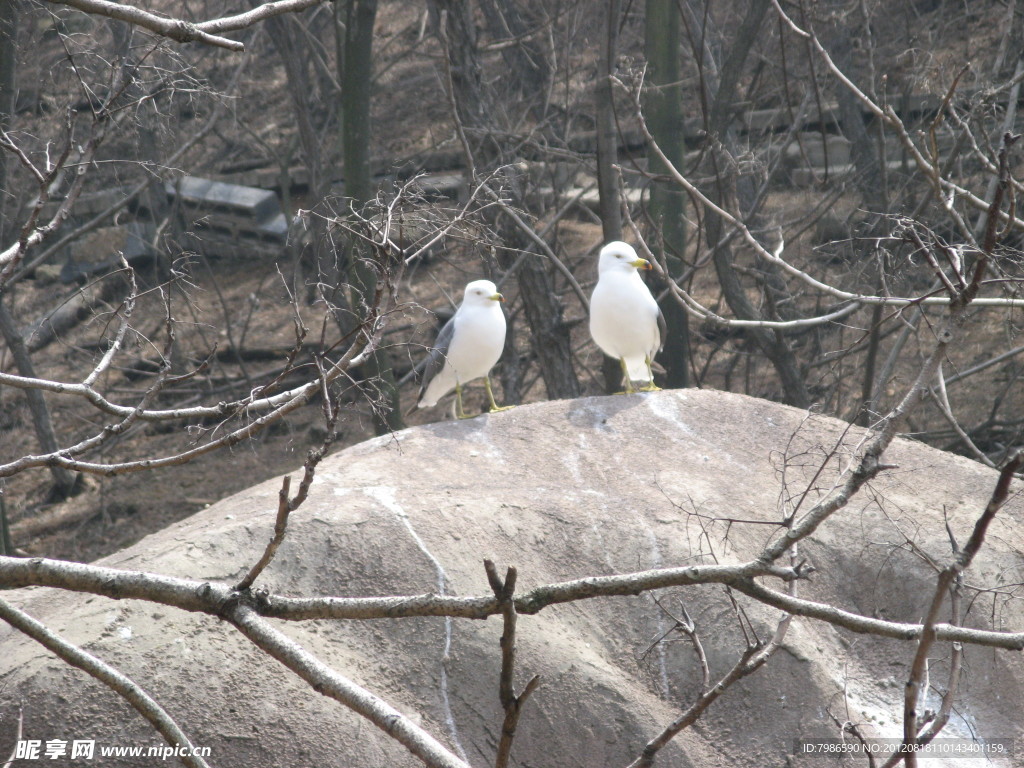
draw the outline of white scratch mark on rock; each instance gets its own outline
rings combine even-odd
[[[469,433],[467,437],[467,441],[483,447],[483,452],[475,452],[471,455],[480,455],[480,453],[496,461],[504,461],[504,454],[500,448],[493,443],[485,430],[478,430]]]
[[[681,436],[687,436],[692,437],[696,440],[700,440],[700,436],[685,422],[679,408],[679,399],[661,396],[647,396],[643,401],[646,407],[656,416],[668,422],[678,429]],[[738,460],[725,449],[724,444],[716,445],[719,458],[746,469],[746,464]],[[705,462],[710,461],[707,455],[702,457]],[[686,399],[681,395],[680,399]]]
[[[692,429],[682,420],[675,400],[668,397],[645,397],[644,403],[652,413],[660,418],[670,422],[680,430],[683,434],[693,434]]]
[[[581,433],[577,436],[579,444],[577,448],[573,449],[567,449],[561,452],[561,458],[573,480],[573,486],[576,488],[582,488],[589,484],[584,481],[580,467],[580,456],[585,454],[587,449],[585,435]]]
[[[441,595],[447,594],[447,575],[440,561],[436,558],[416,531],[407,514],[397,501],[394,488],[386,486],[368,486],[363,488],[363,492],[397,517],[404,525],[415,543],[435,568],[437,579],[437,592]],[[450,658],[453,624],[452,617],[445,617],[445,636],[443,652],[441,660],[441,694],[445,720],[455,747],[461,759],[468,763],[469,761],[461,742],[450,703],[447,667]]]

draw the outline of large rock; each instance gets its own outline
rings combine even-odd
[[[804,510],[831,485],[859,436],[842,423],[771,403],[719,392],[686,390],[538,404],[466,421],[418,427],[352,447],[323,460],[309,499],[292,517],[287,539],[261,581],[273,594],[354,596],[445,592],[461,595],[488,595],[482,558],[519,568],[519,592],[553,581],[702,562],[739,562],[752,556],[776,528],[759,523],[778,521],[798,504]],[[222,621],[152,604],[29,588],[4,595],[78,645],[122,669],[161,701],[216,766],[403,766],[419,764],[377,729],[332,700],[317,695]],[[519,619],[517,689],[534,673],[543,676],[522,717],[512,758],[523,766],[623,766],[700,692],[700,672],[691,643],[675,632],[653,650],[650,643],[673,626],[649,594],[558,605]],[[659,756],[658,766],[761,766],[786,764],[795,740],[836,736],[835,718],[860,723],[867,735],[898,736],[912,642],[875,638],[798,617],[781,650],[759,671],[738,684]],[[817,571],[799,595],[879,618],[918,622],[930,600],[936,575],[926,558],[943,564],[951,554],[944,519],[961,545],[990,496],[997,474],[974,463],[909,441],[897,441],[885,458],[895,465],[800,547]],[[340,671],[383,697],[480,766],[492,762],[502,720],[497,698],[501,621],[426,619],[276,622],[281,629]],[[159,745],[160,738],[118,696],[6,627],[0,664],[1,755],[13,739],[12,712],[23,703],[26,739],[95,739],[98,745]],[[272,532],[279,479],[231,497],[101,562],[107,566],[149,570],[201,580],[237,581],[258,556]],[[947,736],[1023,740],[1024,672],[1020,653],[967,646],[964,677]],[[1024,630],[1024,611],[1012,585],[1022,582],[1024,509],[1019,493],[999,514],[966,581],[965,624],[984,628]],[[676,615],[684,604],[697,626],[714,680],[724,673],[745,649],[736,615],[721,585],[661,590],[657,600]],[[734,595],[762,638],[769,637],[780,613]],[[929,679],[936,690],[945,690],[950,648],[947,643],[933,647]],[[831,761],[797,756],[788,765],[826,766]],[[103,759],[102,766],[151,764],[138,759]]]

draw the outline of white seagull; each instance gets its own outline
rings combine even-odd
[[[455,314],[442,328],[426,361],[418,404],[420,408],[435,406],[438,400],[454,388],[456,395],[455,409],[457,418],[467,418],[462,405],[462,387],[472,380],[483,377],[492,412],[505,410],[509,407],[501,408],[495,402],[489,378],[489,372],[499,359],[503,351],[506,332],[506,321],[500,305],[504,300],[493,282],[486,280],[476,280],[466,286],[462,302]]]
[[[616,241],[604,246],[600,252],[598,265],[599,277],[591,298],[590,309],[590,332],[598,347],[606,354],[619,360],[626,380],[625,389],[627,393],[635,392],[632,381],[647,381],[642,391],[657,390],[653,380],[652,359],[661,348],[665,330],[665,321],[656,301],[639,274],[638,269],[651,269],[650,263],[637,255],[633,247],[624,242]]]

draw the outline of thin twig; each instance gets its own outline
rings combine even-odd
[[[562,274],[573,289],[585,310],[589,312],[589,299],[570,270],[566,266],[557,256],[548,244],[538,235],[534,228],[527,224],[517,212],[502,199],[500,195],[485,185],[481,185],[485,191],[506,216],[510,218],[523,233],[537,245],[548,259],[558,270]]]
[[[17,756],[18,744],[22,739],[23,735],[24,715],[23,710],[19,708],[17,723],[17,727],[15,735],[15,743],[10,756],[1,768],[11,768],[12,765]]]
[[[658,643],[671,632],[677,630],[682,633],[689,639],[697,658],[698,664],[701,669],[701,692],[707,691],[710,685],[710,671],[708,660],[694,622],[690,616],[684,604],[680,601],[681,618],[676,616],[666,608],[658,599],[654,598],[655,604],[670,618],[674,621],[674,626],[665,632],[658,639]]]
[[[329,409],[326,426],[327,435],[319,448],[309,451],[304,464],[304,474],[295,498],[289,498],[291,477],[287,475],[282,479],[282,486],[278,495],[278,509],[275,522],[274,534],[261,557],[244,578],[235,586],[235,590],[241,592],[248,590],[253,584],[260,574],[272,560],[285,537],[289,515],[305,502],[315,475],[316,467],[327,453],[336,436],[335,427],[340,410],[334,402],[332,407],[330,392],[324,391],[325,407]]]
[[[274,529],[274,534],[260,558],[253,566],[246,575],[234,588],[238,591],[244,591],[250,588],[260,574],[271,561],[284,538],[286,532],[288,517],[292,509],[289,499],[289,493],[291,476],[287,475],[282,478],[282,485],[278,495],[278,509]]]
[[[980,461],[991,468],[995,468],[995,464],[974,442],[956,419],[948,398],[944,376],[940,364],[936,376],[937,385],[931,393],[939,408],[940,412],[959,437],[961,441],[974,455]]]
[[[232,407],[222,403],[210,408],[177,410],[180,419],[190,411],[200,411],[227,416],[240,411],[271,410],[265,414],[215,440],[171,456],[105,464],[74,458],[92,449],[103,441],[106,431],[50,453],[24,457],[0,466],[0,477],[10,476],[32,467],[56,466],[97,475],[110,476],[168,466],[181,465],[220,448],[233,446],[253,436],[269,424],[278,421],[304,405],[321,390],[324,382],[328,384],[345,375],[349,369],[358,367],[376,348],[384,328],[383,314],[375,303],[369,316],[355,333],[356,340],[338,360],[329,363],[322,377],[306,383],[292,390],[263,398],[259,397],[260,390]],[[100,402],[125,418],[119,428],[122,432],[130,422],[152,416],[145,404],[131,408],[109,404],[89,387],[0,374],[0,384],[8,383],[21,388],[35,388],[60,392],[75,392],[95,403]]]
[[[646,126],[638,93],[629,89],[620,81],[616,81],[620,87],[631,95],[635,114],[649,148],[664,166],[669,176],[703,207],[717,215],[734,228],[759,256],[818,291],[843,301],[851,301],[863,304],[881,304],[891,306],[929,305],[950,306],[954,300],[946,297],[931,296],[917,297],[899,297],[864,294],[847,291],[821,281],[791,264],[782,257],[783,245],[781,241],[774,251],[767,249],[754,235],[742,220],[717,204],[704,194],[676,168],[671,164]],[[974,306],[1024,306],[1024,300],[994,297],[972,298]],[[669,286],[678,297],[679,288],[670,281]]]
[[[994,357],[984,362],[965,370],[951,376],[945,380],[946,387],[956,383],[1001,362],[1024,352],[1024,344]]]
[[[756,661],[760,649],[756,646],[748,646],[734,666],[709,689],[705,690],[697,700],[644,747],[639,757],[629,764],[628,768],[649,768],[654,765],[655,755],[680,732],[695,722],[722,693],[738,680],[751,673],[763,663]]]
[[[680,733],[698,720],[711,705],[736,682],[752,674],[764,665],[780,646],[784,639],[792,618],[790,614],[785,614],[781,619],[771,640],[764,644],[754,636],[748,637],[748,645],[736,663],[729,672],[710,687],[705,684],[698,699],[645,746],[638,758],[629,764],[628,768],[651,768],[659,751]],[[738,613],[742,627],[750,621]]]
[[[824,62],[834,77],[876,118],[892,128],[911,158],[924,173],[941,187],[980,211],[989,211],[992,207],[990,202],[972,193],[941,174],[913,141],[903,122],[896,114],[891,105],[880,106],[855,85],[836,64],[816,36],[797,25],[784,11],[779,0],[771,0],[781,23],[789,27],[793,33],[806,40]],[[999,220],[1017,229],[1024,228],[1024,221],[997,210]],[[944,196],[939,189],[937,196],[962,230],[970,233],[959,214],[944,202]]]

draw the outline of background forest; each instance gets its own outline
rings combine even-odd
[[[311,684],[370,720],[426,765],[468,766],[424,728],[295,648],[267,619],[442,618],[450,640],[453,619],[501,616],[500,731],[494,764],[507,765],[519,712],[538,679],[514,694],[516,615],[553,605],[693,585],[725,586],[734,626],[746,649],[728,664],[706,660],[686,608],[671,620],[701,658],[703,681],[684,713],[646,746],[633,765],[646,765],[728,687],[767,664],[797,614],[873,637],[913,641],[902,730],[905,745],[930,740],[946,726],[958,688],[962,646],[1020,650],[1024,639],[1013,627],[1019,553],[1008,534],[998,537],[999,571],[982,587],[962,581],[1003,503],[1016,498],[1024,418],[1019,108],[1024,69],[1022,9],[1015,0],[645,0],[425,0],[284,0],[263,4],[0,0],[0,582],[148,601],[213,616]],[[319,462],[333,449],[446,417],[447,404],[416,410],[417,366],[469,280],[491,278],[505,296],[510,333],[495,378],[504,404],[570,400],[619,390],[619,366],[595,348],[586,327],[599,247],[621,238],[656,265],[648,279],[668,323],[655,380],[666,389],[700,388],[750,395],[843,420],[832,447],[779,452],[783,491],[771,522],[727,519],[726,544],[742,543],[745,563],[709,563],[699,538],[693,567],[669,566],[546,585],[516,597],[516,570],[485,566],[492,595],[459,598],[440,588],[396,609],[391,597],[281,599],[253,586],[284,540],[288,514],[306,502]],[[797,595],[814,569],[795,546],[893,467],[883,456],[899,434],[1000,470],[983,475],[987,501],[957,522],[962,549],[947,518],[896,544],[924,573],[901,608],[922,611],[892,621]],[[283,480],[273,541],[241,582],[192,583],[171,575],[85,565],[261,480],[299,469],[300,481]],[[0,618],[112,688],[112,672],[2,600]],[[949,676],[940,707],[927,710],[929,649],[948,649]],[[960,591],[992,598],[992,625],[961,627]],[[126,697],[172,743],[185,743],[174,721],[131,699],[137,688]],[[776,610],[751,620],[730,589]],[[485,409],[482,386],[466,393],[470,413]],[[787,471],[798,464],[803,490],[789,495]]]
[[[295,466],[323,434],[318,378],[331,354],[372,327],[366,356],[327,377],[344,407],[332,423],[341,444],[445,414],[415,410],[415,367],[469,280],[489,276],[506,295],[511,332],[498,375],[507,404],[615,390],[617,373],[586,334],[587,297],[596,278],[595,253],[605,240],[627,238],[661,265],[653,281],[671,329],[660,362],[662,386],[726,388],[870,425],[914,376],[954,291],[979,278],[967,336],[950,350],[907,434],[995,465],[1021,440],[1019,245],[1013,135],[1022,74],[1019,9],[1015,2],[608,2],[481,2],[285,2],[271,12],[174,2],[146,10],[75,3],[4,2],[2,203],[0,417],[5,436],[1,469],[12,546],[89,559],[260,478]],[[150,494],[152,471],[181,495]],[[984,275],[973,271],[994,225]],[[297,391],[309,408],[279,406]],[[237,185],[209,191],[202,179]]]

